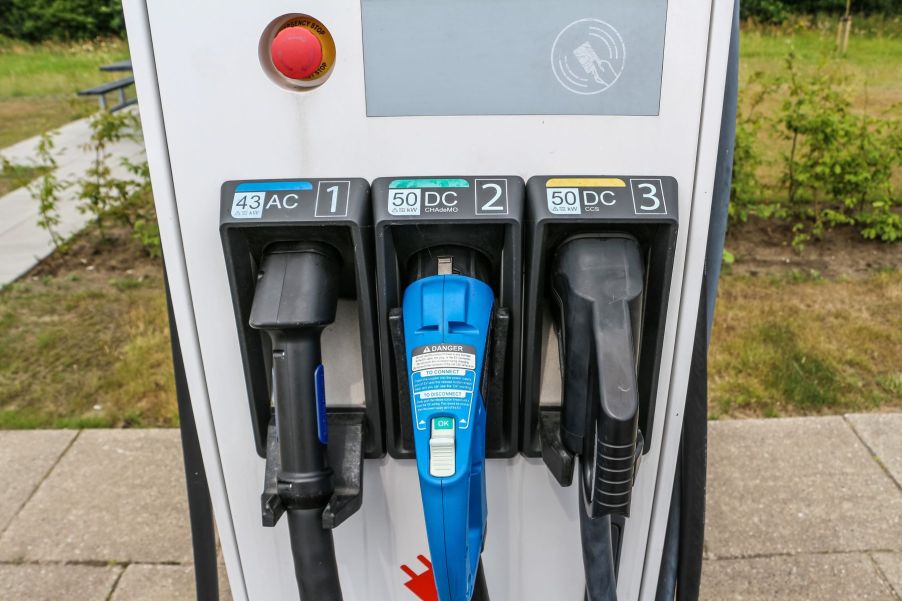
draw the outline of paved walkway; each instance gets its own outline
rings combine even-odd
[[[38,215],[38,205],[26,188],[20,188],[0,197],[0,288],[16,279],[53,251],[51,236],[37,225]],[[90,166],[94,154],[84,150],[83,146],[89,141],[91,132],[88,119],[83,119],[68,124],[57,130],[54,139],[54,156],[58,162],[57,176],[61,179],[71,180],[82,176]],[[77,190],[72,187],[61,193],[59,208],[61,223],[55,228],[66,239],[80,230],[87,224],[89,217],[77,209]],[[0,150],[0,155],[16,165],[36,165],[36,150],[40,137],[35,137]],[[119,163],[118,156],[136,160],[144,156],[143,145],[130,140],[123,140],[109,147],[114,158],[110,163],[114,177],[126,176],[126,171]]]
[[[702,597],[707,600],[796,601],[816,599],[898,601],[902,595],[902,414],[874,414],[833,417],[711,422],[707,542]],[[69,600],[74,601],[178,601],[194,599],[191,557],[178,431],[172,430],[88,430],[84,431],[0,431],[0,600],[13,601]]]

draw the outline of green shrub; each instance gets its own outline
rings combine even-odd
[[[780,0],[743,0],[740,4],[740,17],[743,19],[752,19],[758,22],[768,24],[782,24],[788,17],[790,12],[786,5]]]
[[[111,163],[115,156],[110,146],[125,139],[141,142],[140,120],[134,112],[113,113],[102,111],[95,114],[90,120],[91,136],[82,149],[93,155],[93,160],[82,176],[72,179],[59,179],[55,173],[56,162],[51,151],[54,147],[51,135],[46,134],[41,138],[35,163],[42,169],[43,175],[30,183],[23,181],[19,185],[27,185],[31,195],[38,203],[38,225],[48,231],[57,249],[66,250],[65,240],[55,231],[59,221],[59,206],[62,191],[74,186],[78,202],[77,209],[90,216],[89,233],[97,236],[102,243],[107,240],[109,225],[127,228],[146,253],[152,257],[161,257],[160,235],[150,185],[149,168],[146,161],[135,163],[125,158],[119,159],[126,172],[124,177],[118,177]],[[15,168],[0,157],[0,171],[10,172]]]
[[[902,240],[902,199],[893,187],[893,175],[902,163],[902,128],[897,120],[884,116],[879,117],[855,112],[844,80],[834,74],[826,63],[809,75],[800,69],[795,54],[791,51],[785,62],[785,72],[767,79],[762,73],[755,73],[743,87],[737,125],[729,216],[732,223],[745,222],[750,215],[790,223],[793,233],[792,245],[798,249],[813,238],[821,238],[827,229],[839,225],[853,226],[866,238],[890,242]],[[757,174],[763,163],[759,134],[764,128],[785,142],[786,148],[781,157],[779,182],[766,187]],[[763,116],[758,107],[774,95],[782,99],[778,108]]]
[[[757,173],[763,162],[758,143],[758,136],[761,129],[766,123],[764,116],[759,113],[758,109],[767,96],[772,92],[772,85],[766,79],[762,72],[757,72],[750,77],[740,90],[741,97],[740,110],[737,115],[736,132],[734,147],[730,200],[728,211],[729,219],[733,222],[746,222],[750,214],[762,214],[762,199],[765,195]]]
[[[65,241],[57,230],[60,220],[59,208],[60,194],[71,184],[58,178],[56,173],[57,163],[53,153],[54,146],[53,133],[44,132],[41,136],[37,146],[34,166],[24,169],[11,163],[0,155],[0,173],[12,180],[14,187],[26,187],[31,195],[38,203],[38,225],[48,233],[55,248],[59,250]]]
[[[13,38],[29,41],[58,40],[80,40],[112,35],[121,36],[125,33],[121,2],[117,0],[51,0],[47,2],[32,0],[1,0],[0,5],[0,34]]]
[[[846,0],[741,0],[740,5],[740,18],[744,20],[750,20],[758,23],[771,25],[784,23],[793,15],[833,15],[844,14],[846,10]],[[853,0],[851,8],[858,15],[898,15],[902,10],[902,3],[897,0]]]
[[[150,174],[147,162],[134,163],[125,158],[119,159],[128,176],[121,178],[114,176],[110,161],[114,157],[109,146],[126,138],[141,142],[140,120],[135,113],[126,111],[115,113],[101,111],[94,116],[90,123],[93,135],[83,149],[94,153],[94,159],[84,176],[74,183],[78,187],[79,209],[91,215],[93,225],[102,240],[106,234],[105,229],[107,222],[126,227],[151,257],[160,257],[160,238],[150,185]]]
[[[776,122],[777,132],[790,143],[790,148],[784,157],[782,181],[787,193],[786,213],[794,221],[795,245],[802,244],[812,236],[821,237],[825,228],[841,224],[855,225],[865,238],[893,241],[902,238],[902,221],[898,212],[899,202],[892,188],[892,172],[902,159],[902,138],[897,121],[854,113],[851,109],[852,103],[842,81],[822,69],[811,75],[802,75],[793,52],[786,59],[787,74],[783,88],[784,99]]]
[[[791,5],[792,12],[811,14],[822,12],[827,13],[844,13],[846,9],[846,0],[792,0]],[[901,6],[898,0],[852,0],[851,9],[857,13],[876,14],[899,14]]]

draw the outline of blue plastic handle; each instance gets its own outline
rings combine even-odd
[[[417,461],[429,546],[439,601],[471,601],[485,536],[487,508],[485,489],[485,444],[486,410],[480,389],[494,297],[490,287],[477,279],[458,275],[438,275],[417,280],[406,289],[403,302],[403,321]],[[453,475],[439,477],[430,472],[430,441],[434,419],[438,427],[447,428],[447,418],[453,419],[455,442]]]

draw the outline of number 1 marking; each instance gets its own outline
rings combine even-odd
[[[349,208],[350,181],[336,181],[322,181],[318,182],[315,203],[314,216],[319,217],[347,217]]]
[[[331,204],[330,213],[336,213],[337,209],[338,194],[339,188],[338,186],[332,186],[326,189],[327,192],[331,193]]]

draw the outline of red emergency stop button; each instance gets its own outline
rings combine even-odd
[[[290,26],[279,31],[272,41],[271,48],[271,57],[273,64],[278,71],[287,77],[293,79],[305,79],[311,77],[323,63],[323,48],[320,40],[308,27],[296,26]]]

